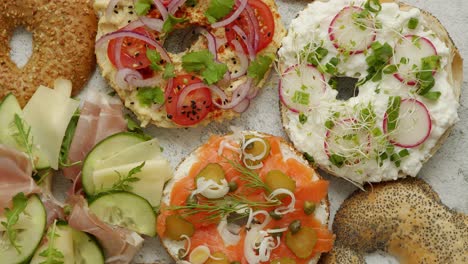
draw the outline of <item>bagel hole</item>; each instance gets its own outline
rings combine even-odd
[[[346,77],[333,77],[332,79],[336,84],[336,89],[338,92],[337,99],[340,100],[345,101],[350,99],[350,98],[358,96],[359,92],[359,90],[357,86],[356,85],[359,79],[358,78]]]
[[[33,36],[31,32],[27,31],[25,27],[20,26],[15,29],[12,37],[10,41],[10,59],[16,64],[18,68],[24,67],[27,63],[32,55],[33,51]]]
[[[169,34],[164,42],[163,47],[169,52],[174,54],[181,53],[185,51],[191,47],[197,40],[200,34],[195,31],[195,27],[194,26],[175,30],[170,33]]]

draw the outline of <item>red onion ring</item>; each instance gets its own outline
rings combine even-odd
[[[172,88],[174,80],[173,78],[170,78],[167,83],[165,90],[165,97],[167,102],[168,96],[169,98],[170,91]]]
[[[107,7],[105,13],[105,15],[108,19],[112,14],[114,9],[120,0],[110,0]]]
[[[224,104],[224,101],[220,104],[216,102],[213,102],[218,108],[223,109],[230,109],[236,106],[243,100],[244,100],[249,92],[250,88],[251,88],[252,80],[251,78],[248,78],[246,82],[238,86],[234,93],[233,93],[231,102]]]
[[[172,62],[168,54],[165,50],[159,43],[152,39],[146,36],[136,32],[128,31],[124,30],[126,31],[118,31],[107,34],[103,36],[96,42],[95,46],[96,50],[98,48],[106,42],[111,40],[114,39],[120,38],[127,37],[138,39],[143,41],[156,48],[156,49],[160,54],[162,59],[168,62]]]
[[[169,13],[169,14],[173,14],[177,11],[179,7],[183,5],[186,1],[187,0],[172,0],[168,6],[167,8]]]
[[[145,26],[143,22],[139,20],[134,20],[136,21],[133,21],[124,27],[123,26],[122,30],[126,30],[131,31],[139,27]]]
[[[164,23],[161,19],[151,18],[143,16],[139,17],[139,19],[140,22],[150,29],[154,30],[158,32],[161,32],[163,27],[163,23]]]
[[[217,46],[216,48],[217,50],[221,47],[227,43],[227,39],[224,37],[222,38],[216,38],[216,42]]]
[[[233,29],[241,38],[244,44],[246,45],[248,52],[249,57],[251,61],[255,59],[255,52],[251,44],[251,43],[248,42],[246,33],[238,26],[234,24]]]
[[[177,107],[178,111],[181,110],[184,101],[188,94],[193,91],[204,88],[208,88],[207,85],[201,82],[197,83],[196,83],[189,85],[183,89],[179,96],[177,104]]]
[[[256,97],[258,95],[259,89],[258,87],[252,87],[254,88],[250,90],[247,96],[248,99],[252,99]]]
[[[211,32],[207,31],[205,28],[199,27],[196,30],[197,32],[201,34],[207,39],[208,45],[208,49],[214,56],[217,61],[218,59],[217,52],[217,48],[216,39]]]
[[[164,5],[161,1],[162,0],[153,0],[154,3],[156,7],[160,13],[164,21],[165,20],[166,20],[168,16],[168,11]]]
[[[239,58],[241,67],[239,71],[237,73],[233,73],[231,74],[231,78],[238,78],[244,75],[247,71],[248,66],[249,62],[247,56],[246,56],[242,47],[238,40],[233,40],[230,42],[234,45],[236,52],[236,54]]]
[[[217,95],[221,101],[221,102],[225,102],[227,99],[227,97],[223,90],[218,87],[219,86],[214,85],[210,85],[209,88],[212,92],[213,93]],[[212,101],[215,102],[216,99],[214,97]]]
[[[240,15],[247,5],[247,0],[239,0],[239,5],[235,12],[229,17],[225,19],[212,24],[211,26],[212,28],[216,28],[223,27],[231,23],[240,16]]]
[[[251,32],[253,36],[253,42],[251,39],[251,43],[253,43],[253,49],[256,51],[258,48],[260,32],[260,28],[259,23],[252,8],[249,6],[246,7],[246,12],[249,19],[251,23],[250,23],[253,29]],[[250,28],[249,26],[249,30],[251,30]]]
[[[129,88],[129,85],[128,81],[132,79],[143,79],[143,77],[138,71],[131,69],[127,68],[123,68],[123,69],[118,70],[116,75],[115,78],[115,79],[117,86],[122,88],[127,89]]]
[[[242,113],[246,111],[248,108],[250,104],[250,100],[247,98],[246,98],[239,103],[239,104],[232,108],[232,110],[233,110],[238,113]]]

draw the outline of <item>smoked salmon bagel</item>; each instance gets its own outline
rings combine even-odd
[[[24,106],[40,85],[53,86],[55,80],[60,78],[71,80],[73,87],[73,94],[76,95],[83,87],[88,80],[95,68],[94,45],[94,39],[96,35],[97,20],[89,0],[59,0],[55,1],[37,0],[25,0],[21,1],[1,1],[0,6],[0,99],[11,93],[18,98],[20,105]],[[22,67],[18,67],[10,58],[10,40],[16,27],[25,27],[33,36],[33,50],[29,61]]]
[[[364,257],[367,253],[379,250],[385,251],[394,256],[402,263],[468,263],[468,215],[450,209],[442,203],[437,193],[425,182],[419,179],[408,178],[400,181],[384,183],[366,187],[366,192],[358,191],[353,194],[342,204],[335,217],[333,225],[333,230],[336,235],[336,246],[331,252],[321,259],[321,264],[341,263],[357,264],[365,263]]]
[[[212,121],[220,122],[237,116],[248,108],[251,101],[265,83],[276,57],[276,53],[285,31],[274,0],[175,0],[171,1],[151,0],[96,0],[94,8],[100,15],[96,48],[97,61],[103,75],[125,104],[137,116],[143,127],[151,123],[157,126],[169,128],[190,127],[207,124]]]
[[[279,89],[283,125],[290,139],[301,152],[306,153],[317,166],[331,174],[359,184],[392,180],[409,176],[415,177],[425,163],[437,150],[448,136],[453,126],[459,119],[457,113],[463,79],[462,58],[447,32],[437,19],[426,12],[398,1],[358,0],[337,0],[333,1],[314,1],[293,20],[288,35],[283,40],[279,55],[280,84]]]
[[[329,216],[328,189],[328,182],[324,180],[310,167],[305,159],[294,148],[281,138],[256,132],[238,132],[225,136],[213,136],[202,146],[189,155],[178,167],[172,180],[164,187],[161,212],[157,220],[157,230],[163,244],[174,260],[186,263],[316,263],[320,257],[321,253],[330,251],[333,245],[334,236],[328,229],[327,225]]]

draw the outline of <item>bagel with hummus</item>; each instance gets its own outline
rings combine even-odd
[[[283,126],[294,145],[319,167],[333,175],[345,178],[358,184],[391,180],[408,176],[416,176],[422,166],[436,151],[448,136],[452,127],[458,120],[458,110],[462,81],[462,60],[457,49],[444,28],[436,18],[424,11],[400,2],[369,0],[338,0],[329,2],[314,1],[292,21],[289,33],[283,40],[279,55],[280,84],[279,88]],[[354,79],[355,87],[351,85],[340,88],[348,79]],[[346,91],[354,95],[349,98],[343,98],[342,93]]]
[[[161,205],[161,212],[157,220],[157,230],[164,246],[176,262],[187,263],[261,263],[317,263],[321,253],[330,251],[333,245],[334,235],[328,230],[329,206],[327,195],[328,182],[322,179],[293,147],[281,138],[256,132],[249,131],[243,132],[237,131],[230,135],[224,136],[213,136],[203,145],[187,157],[177,168],[173,179],[166,184]]]
[[[22,1],[1,1],[0,6],[0,99],[11,93],[15,95],[22,107],[26,104],[40,85],[53,86],[55,80],[60,78],[72,80],[74,96],[81,90],[88,80],[95,67],[94,46],[94,39],[96,35],[97,20],[89,0],[59,0],[55,1],[35,0],[24,0]],[[18,67],[10,58],[10,41],[15,29],[22,26],[33,35],[33,50],[29,61],[22,67]]]
[[[94,6],[100,16],[96,46],[97,61],[101,69],[101,73],[129,109],[133,111],[143,126],[151,123],[157,126],[171,128],[205,125],[212,121],[220,121],[230,119],[245,111],[266,80],[273,63],[282,38],[285,33],[275,2],[271,0],[213,0],[191,1],[177,0],[169,2],[144,0],[123,0],[119,1],[97,0]]]
[[[364,257],[366,253],[381,250],[393,255],[402,263],[468,263],[468,215],[450,209],[441,202],[439,197],[427,183],[419,179],[405,179],[400,181],[384,183],[366,187],[366,192],[358,191],[353,194],[342,204],[335,217],[332,230],[336,233],[336,246],[331,252],[321,259],[321,263],[354,263],[365,263]]]

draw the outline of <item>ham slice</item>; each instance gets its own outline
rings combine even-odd
[[[40,188],[36,184],[32,177],[32,165],[28,157],[23,153],[12,148],[0,144],[0,214],[2,214],[5,208],[10,206],[13,197],[18,193],[22,192],[27,195],[40,192]]]
[[[100,93],[90,91],[84,101],[80,116],[70,148],[69,155],[69,161],[72,163],[83,161],[89,151],[101,140],[111,135],[119,132],[126,131],[127,123],[123,115],[123,106],[119,100],[112,100]],[[80,164],[63,169],[64,176],[69,179],[73,180],[75,183],[79,180],[79,176],[81,171],[81,165]]]
[[[90,212],[86,201],[82,195],[74,195],[69,198],[69,202],[74,207],[68,219],[68,222],[71,227],[78,230],[89,233],[95,236],[105,251],[106,259],[106,263],[125,264],[130,263],[141,247],[143,243],[143,238],[135,232],[122,228],[106,224],[100,220],[91,212]]]

